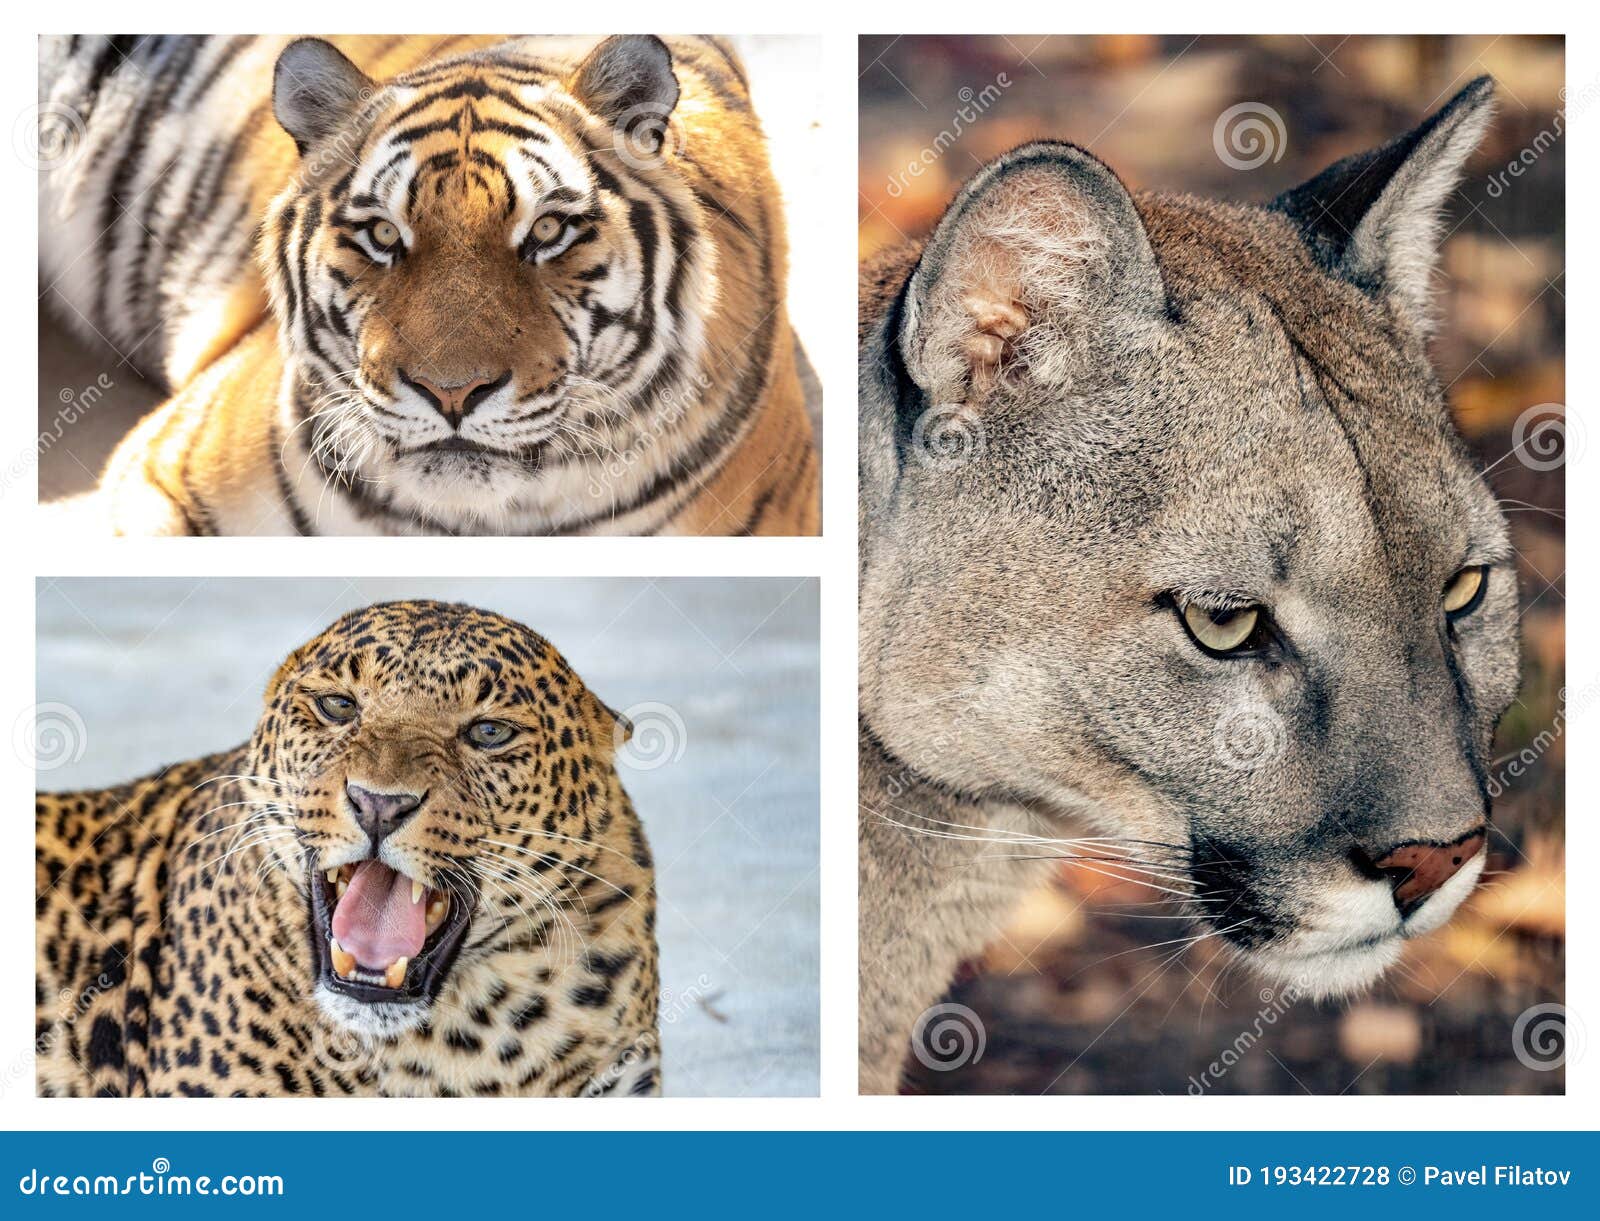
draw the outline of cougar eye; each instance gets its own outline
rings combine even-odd
[[[1202,650],[1215,655],[1234,655],[1253,650],[1260,645],[1265,619],[1262,608],[1255,606],[1216,610],[1192,602],[1183,606],[1181,616],[1184,625],[1191,637]]]
[[[1487,587],[1488,570],[1486,566],[1473,566],[1462,569],[1452,577],[1443,591],[1442,604],[1446,614],[1452,618],[1461,617],[1476,609],[1481,602]]]
[[[346,696],[335,694],[318,696],[315,701],[317,709],[327,719],[336,723],[348,722],[357,715],[358,706],[354,700]]]
[[[466,736],[471,743],[480,747],[497,747],[510,741],[516,734],[516,729],[506,722],[493,720],[482,720],[473,723],[468,728]]]

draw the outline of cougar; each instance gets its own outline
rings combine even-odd
[[[1108,166],[1069,142],[1032,142],[986,165],[959,193],[929,237],[874,256],[862,267],[860,701],[860,1075],[864,1092],[892,1092],[919,1019],[1059,859],[1078,858],[1169,892],[1195,924],[1268,976],[1321,998],[1363,989],[1395,961],[1403,941],[1441,926],[1473,887],[1485,863],[1491,738],[1518,685],[1517,584],[1507,527],[1495,499],[1454,431],[1428,354],[1429,292],[1445,202],[1491,118],[1493,83],[1482,77],[1406,136],[1350,157],[1261,207],[1128,190]]]

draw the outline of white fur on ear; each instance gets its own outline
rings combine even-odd
[[[1099,326],[1158,314],[1164,297],[1153,254],[1130,197],[1111,171],[1085,151],[1067,144],[1037,143],[1021,147],[985,167],[957,196],[931,239],[908,286],[900,346],[908,372],[936,404],[974,404],[983,400],[1009,371],[1025,367],[1031,380],[1057,389],[1070,384]]]
[[[1493,84],[1487,77],[1473,83],[1449,105],[1448,111],[1398,169],[1352,233],[1343,261],[1353,279],[1379,281],[1398,298],[1401,307],[1420,320],[1427,318],[1432,273],[1437,260],[1446,201],[1461,180],[1464,165],[1480,143],[1494,113]]]

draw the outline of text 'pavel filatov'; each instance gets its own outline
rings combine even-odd
[[[1423,1168],[1423,1185],[1520,1187],[1527,1186],[1566,1186],[1570,1184],[1571,1171],[1514,1165],[1489,1167],[1485,1165],[1472,1169],[1456,1169],[1428,1166]]]

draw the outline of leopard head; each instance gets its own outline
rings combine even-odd
[[[293,831],[292,846],[277,855],[299,880],[313,965],[305,989],[330,1018],[357,1034],[392,1035],[421,1024],[462,959],[542,943],[582,893],[573,883],[590,876],[616,788],[613,755],[628,726],[593,696],[549,642],[517,622],[463,605],[408,601],[375,605],[346,615],[286,659],[268,685],[264,711],[250,743],[252,779]]]

